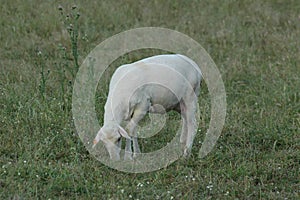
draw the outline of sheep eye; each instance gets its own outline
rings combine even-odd
[[[117,142],[120,142],[121,141],[121,137],[120,136],[117,140]]]

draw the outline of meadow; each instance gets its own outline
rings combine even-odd
[[[82,1],[2,0],[0,10],[0,199],[254,199],[299,199],[300,187],[300,53],[300,2],[296,0],[236,1],[236,0],[144,1],[126,0],[122,1],[106,0],[98,1],[94,0]],[[207,86],[203,83],[199,100],[201,118],[191,157],[187,159],[180,159],[164,169],[146,173],[125,173],[112,169],[98,161],[88,152],[78,136],[72,117],[72,88],[77,71],[84,59],[94,47],[111,36],[129,29],[148,26],[169,28],[186,34],[202,45],[211,56],[221,73],[225,86],[227,97],[227,115],[222,134],[212,152],[202,160],[197,157],[210,119],[210,101]],[[118,65],[163,52],[155,49],[145,49],[124,55],[114,62],[99,86],[95,98],[97,103],[96,108],[100,126],[103,121],[103,108],[106,98],[109,79],[112,72]],[[178,129],[177,123],[179,116],[170,112],[168,123],[161,133],[152,138],[141,140],[142,151],[151,151],[163,147],[172,137],[172,133]]]

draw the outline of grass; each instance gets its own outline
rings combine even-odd
[[[300,34],[299,19],[300,4],[297,0],[282,1],[278,0],[260,1],[138,1],[90,1],[86,3],[75,1],[80,15],[78,19],[78,34],[76,51],[58,7],[61,3],[65,13],[71,13],[73,4],[56,1],[5,1],[1,2],[0,31],[0,199],[249,199],[298,199],[300,191],[300,147],[300,86],[299,71]],[[179,160],[164,169],[154,172],[142,174],[132,174],[116,171],[102,164],[87,152],[77,134],[72,120],[71,105],[72,86],[76,69],[76,61],[80,64],[92,49],[106,38],[125,30],[145,26],[156,26],[169,28],[185,33],[200,43],[212,57],[220,70],[227,91],[227,116],[222,135],[213,151],[203,159],[198,159],[197,155],[200,144],[208,124],[210,113],[210,101],[206,86],[203,85],[200,99],[201,113],[200,134],[197,135],[193,148],[193,156],[187,160]],[[142,147],[146,152],[163,146],[171,137],[165,132],[172,132],[178,116],[171,116],[168,126],[156,138],[141,142]],[[117,60],[111,67],[112,70],[121,63],[127,63],[148,55],[159,53],[155,50],[145,50],[131,53]],[[97,91],[97,114],[101,124],[107,88],[105,85]]]

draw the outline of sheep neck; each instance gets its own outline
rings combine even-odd
[[[124,112],[121,105],[119,104],[114,105],[109,102],[107,102],[105,106],[104,120],[104,124],[113,123],[121,124],[121,123],[124,119]]]

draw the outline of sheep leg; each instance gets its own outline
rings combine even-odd
[[[134,125],[132,129],[133,139],[133,148],[134,152],[133,156],[134,158],[138,156],[137,155],[141,153],[138,142],[137,135],[137,125],[140,120],[143,119],[143,118],[147,113],[146,109],[140,109],[142,110],[135,111],[133,116],[132,119],[134,123]]]
[[[137,155],[141,153],[140,148],[139,146],[137,137],[134,137],[133,140],[133,147],[134,151],[133,158],[137,157]]]
[[[130,139],[126,139],[126,144],[125,149],[124,160],[132,160],[132,153],[131,140]]]
[[[138,142],[137,135],[137,127],[138,123],[147,113],[149,109],[150,104],[148,101],[147,103],[136,108],[130,121],[127,125],[126,128],[127,129],[129,134],[132,135],[133,145],[133,156],[134,158],[139,154],[141,153]],[[124,157],[125,160],[132,159],[132,155],[131,140],[126,140],[125,156]]]
[[[182,119],[182,129],[180,139],[180,141],[182,149],[184,149],[185,146],[187,141],[187,135],[188,131],[187,122],[187,115],[186,110],[187,112],[186,106],[183,101],[180,102],[180,107]]]
[[[140,153],[140,149],[138,143],[135,131],[136,127],[135,122],[132,120],[131,119],[126,128],[131,135],[132,132],[133,138],[132,136],[133,146],[134,153],[133,157],[136,157],[135,153]],[[132,160],[132,144],[130,139],[126,139],[126,144],[125,151],[124,160]]]
[[[190,99],[192,100],[185,103],[186,107],[186,112],[187,130],[187,134],[186,143],[184,149],[183,156],[186,157],[190,154],[193,142],[196,132],[196,116],[197,102],[197,98],[195,95],[191,95]]]

